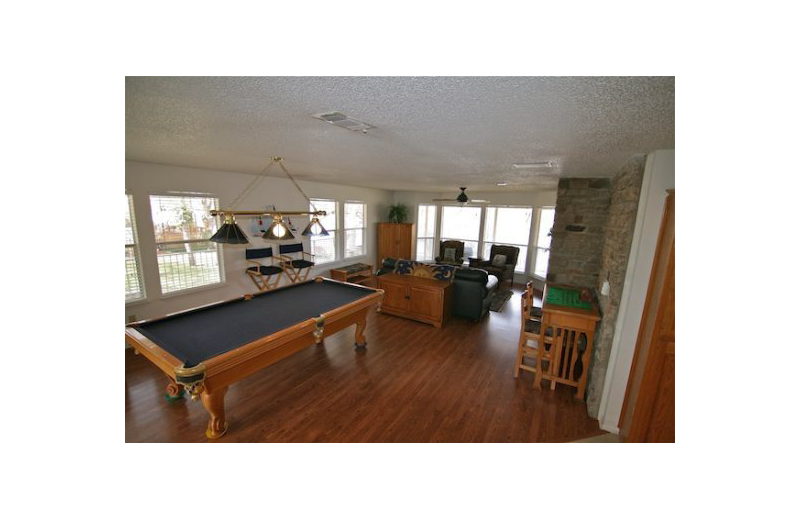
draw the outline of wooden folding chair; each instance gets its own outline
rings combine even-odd
[[[520,369],[535,373],[542,370],[540,360],[545,361],[549,364],[545,369],[549,369],[552,339],[552,331],[543,338],[542,333],[542,324],[541,320],[531,318],[531,314],[533,299],[533,288],[530,284],[521,297],[521,327],[517,353],[515,363],[514,377],[518,378]],[[536,360],[534,365],[525,364],[525,357]],[[535,347],[528,345],[529,340],[537,343]]]
[[[303,250],[303,242],[292,244],[279,244],[279,256],[283,262],[283,266],[292,284],[300,281],[305,281],[309,275],[311,267],[315,266],[314,255]],[[287,256],[289,254],[297,254],[299,252],[301,258],[297,259]]]
[[[279,285],[284,269],[283,263],[273,255],[272,246],[267,248],[251,249],[246,249],[245,251],[247,262],[254,265],[247,268],[246,272],[257,287],[261,291],[273,289]],[[269,264],[265,265],[254,259],[269,258]]]

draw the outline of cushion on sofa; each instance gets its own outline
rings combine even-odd
[[[445,281],[452,281],[455,271],[455,267],[450,265],[432,265],[410,260],[400,259],[395,262],[394,272],[398,274],[417,276],[427,278],[432,278]]]
[[[487,292],[491,292],[493,290],[498,286],[499,282],[498,278],[494,275],[488,275],[487,279],[486,288]]]
[[[491,265],[498,268],[502,268],[505,266],[506,262],[506,255],[501,254],[497,254],[492,258]]]

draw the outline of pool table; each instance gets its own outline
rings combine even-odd
[[[171,314],[157,319],[145,320],[128,324],[125,333],[126,342],[170,377],[167,394],[177,399],[186,391],[193,399],[200,398],[210,417],[206,434],[211,439],[221,437],[227,429],[224,407],[224,397],[229,385],[315,343],[320,344],[324,338],[355,323],[355,348],[364,348],[366,344],[364,333],[368,310],[380,302],[384,291],[358,285],[318,277],[311,280]]]

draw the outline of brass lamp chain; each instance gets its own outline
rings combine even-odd
[[[306,198],[315,213],[317,210],[315,206],[311,200],[305,193],[299,185],[285,167],[283,163],[283,158],[279,157],[272,157],[273,162],[278,162],[280,167],[289,179],[295,186],[300,193]]]
[[[235,210],[238,205],[243,199],[246,195],[250,193],[265,178],[265,174],[276,160],[281,158],[272,157],[268,165],[259,173],[256,176],[242,191],[232,202],[230,205],[230,210]]]

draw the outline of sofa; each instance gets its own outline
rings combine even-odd
[[[486,270],[475,268],[462,267],[456,269],[454,274],[452,302],[452,314],[473,320],[478,323],[488,311],[489,306],[499,286],[499,282],[496,276],[488,274]],[[396,259],[392,258],[384,258],[381,267],[376,273],[376,277],[384,274],[394,272]]]
[[[486,270],[490,274],[496,276],[501,284],[507,280],[513,285],[513,278],[515,269],[520,251],[519,247],[500,245],[492,245],[490,251],[489,260],[480,260],[477,265],[478,268]],[[497,254],[506,256],[505,264],[500,267],[493,265],[492,260]]]

